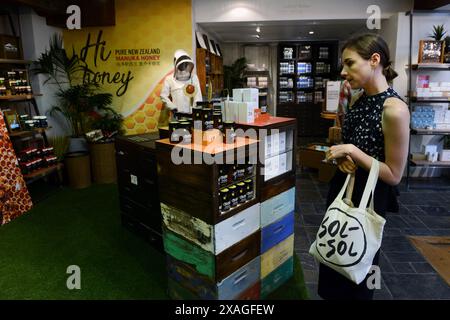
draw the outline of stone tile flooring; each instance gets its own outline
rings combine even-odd
[[[399,192],[400,211],[396,213],[388,213],[380,256],[380,268],[382,276],[381,288],[375,292],[374,299],[450,299],[450,287],[446,284],[432,267],[407,239],[407,235],[430,236],[450,236],[450,191],[417,190],[408,192]],[[297,170],[297,193],[296,210],[295,233],[295,250],[301,261],[304,272],[306,284],[309,289],[311,299],[321,299],[317,294],[318,272],[318,264],[308,252],[325,212],[325,205],[328,188],[327,183],[319,182],[317,178],[317,172],[311,169]],[[405,190],[401,186],[399,190]]]

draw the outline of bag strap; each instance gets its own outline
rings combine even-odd
[[[374,158],[372,158],[372,162],[370,171],[366,184],[363,195],[360,202],[359,209],[365,210],[367,207],[368,201],[370,196],[372,195],[370,203],[370,207],[373,211],[374,209],[374,195],[376,186],[378,181],[379,171],[379,161]]]
[[[350,176],[351,174],[350,180],[348,186],[346,190],[346,193],[345,198],[351,200],[352,200],[352,196],[354,187],[355,179],[355,173],[351,173]]]
[[[348,198],[351,200],[352,195],[353,191],[355,177],[354,174],[348,174],[344,183],[339,193],[336,198],[341,200],[344,195],[344,192],[346,192],[346,198]]]

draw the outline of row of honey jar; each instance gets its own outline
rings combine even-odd
[[[254,175],[254,170],[255,164],[235,164],[229,165],[225,164],[219,166],[218,179],[218,184],[220,188],[232,183],[237,182],[235,181],[241,180],[245,177],[249,177]]]
[[[228,211],[238,206],[239,205],[251,200],[254,198],[254,186],[253,179],[248,179],[233,185],[232,185],[227,188],[220,189],[219,211],[223,213]]]

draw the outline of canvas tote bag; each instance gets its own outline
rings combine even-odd
[[[316,238],[309,251],[319,262],[324,264],[338,272],[357,284],[359,284],[364,280],[371,268],[373,259],[381,245],[385,219],[379,215],[374,210],[374,192],[378,180],[379,168],[379,162],[373,158],[370,171],[360,203],[359,207],[355,207],[351,201],[354,181],[354,174],[348,174],[344,184],[337,197],[328,208],[317,233]],[[346,190],[346,198],[342,199]],[[370,203],[367,209],[367,206],[370,197]]]

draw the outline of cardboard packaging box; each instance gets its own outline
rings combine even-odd
[[[252,102],[258,104],[259,100],[259,90],[256,88],[244,88],[242,92],[242,101],[245,102]],[[258,105],[257,106],[258,108]]]
[[[234,102],[243,102],[243,88],[237,88],[232,90],[232,97]]]
[[[450,149],[444,149],[440,152],[439,157],[439,161],[450,161]]]
[[[239,106],[240,102],[232,101],[225,101],[224,104],[224,111],[225,109],[224,118],[225,120],[223,121],[227,121],[238,122],[239,114]]]
[[[255,109],[257,109],[258,108],[257,103],[251,102],[240,102],[238,106],[238,122],[243,123],[250,123],[254,122],[255,118]]]

